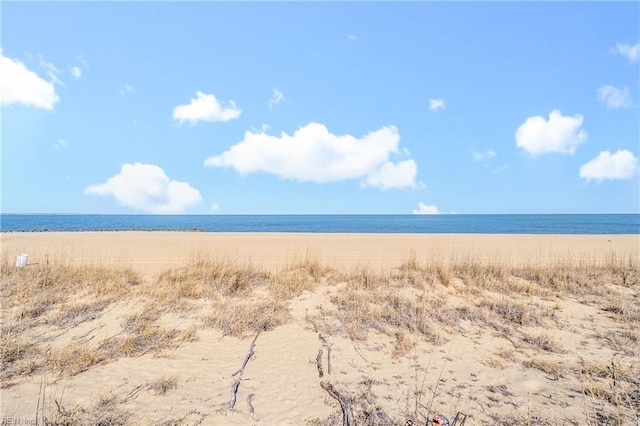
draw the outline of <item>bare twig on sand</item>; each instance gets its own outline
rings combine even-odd
[[[236,401],[236,397],[238,389],[240,382],[240,380],[236,379],[233,383],[231,389],[231,398],[229,404],[230,408],[234,408]]]
[[[320,349],[316,358],[316,362],[319,376],[321,378],[324,376],[322,362],[323,349]]]
[[[320,386],[329,393],[329,395],[335,399],[340,403],[343,415],[343,426],[350,426],[355,424],[353,418],[350,405],[346,398],[340,394],[336,391],[332,384],[325,382],[320,382]]]
[[[236,398],[237,393],[241,378],[245,368],[250,358],[254,355],[254,351],[255,343],[260,334],[260,331],[258,331],[251,344],[248,352],[242,364],[241,368],[232,374],[232,376],[238,376],[238,378],[233,382],[231,390],[231,397],[229,405],[231,409],[235,406]]]
[[[254,351],[255,343],[260,333],[260,331],[258,331],[251,344],[248,352],[246,356],[240,369],[233,373],[232,376],[235,376],[239,374],[242,376],[242,374],[250,358],[254,355]]]

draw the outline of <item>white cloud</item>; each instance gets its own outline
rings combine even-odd
[[[483,161],[487,161],[496,156],[497,156],[497,153],[493,150],[486,150],[488,151],[478,152],[475,151],[472,153],[474,161],[478,161],[482,162]]]
[[[418,203],[418,208],[413,210],[412,213],[415,214],[432,215],[436,214],[440,214],[439,210],[438,210],[437,206],[433,205],[427,205],[421,202]]]
[[[627,108],[632,106],[629,90],[626,86],[625,88],[619,89],[611,85],[605,85],[597,90],[598,99],[605,104],[608,109],[612,109]]]
[[[371,172],[363,183],[364,186],[368,186],[378,188],[385,190],[395,188],[416,187],[415,178],[417,171],[417,165],[414,160],[410,159],[395,163],[388,161],[381,165],[378,169]]]
[[[123,164],[119,173],[111,177],[104,183],[90,186],[85,189],[85,194],[112,195],[123,205],[139,211],[151,213],[180,213],[197,204],[202,200],[200,192],[192,187],[187,183],[170,180],[166,175],[163,169],[156,165],[150,164],[134,163],[136,164]]]
[[[640,42],[633,45],[624,44],[618,43],[613,49],[612,47],[611,52],[627,57],[630,63],[638,62],[640,58]]]
[[[430,99],[429,102],[429,109],[432,111],[437,111],[437,110],[445,108],[445,100],[443,99]]]
[[[601,151],[598,156],[581,166],[579,173],[581,178],[588,180],[594,180],[598,181],[609,180],[623,180],[633,178],[638,172],[638,159],[629,150],[619,150],[613,154],[609,151]]]
[[[63,149],[68,148],[68,144],[65,140],[61,139],[59,139],[54,143],[54,147],[57,151],[59,149]]]
[[[134,87],[128,84],[125,84],[120,90],[120,94],[123,95],[130,93],[134,93],[135,91]]]
[[[74,66],[72,67],[71,68],[71,73],[74,78],[79,79],[80,79],[82,75],[82,71],[78,66]]]
[[[415,180],[417,167],[413,159],[393,163],[389,157],[393,154],[402,154],[398,147],[400,138],[395,126],[384,127],[359,138],[349,135],[334,135],[322,124],[310,123],[289,135],[283,132],[280,136],[272,136],[263,132],[247,131],[243,140],[221,154],[204,160],[206,166],[231,167],[241,174],[263,172],[275,175],[281,178],[304,182],[310,181],[319,183],[332,182],[353,179],[361,179],[363,185],[385,189],[417,186]]]
[[[275,88],[273,88],[273,95],[271,99],[269,99],[268,104],[270,109],[272,109],[274,105],[277,105],[281,103],[285,98],[283,94],[279,89]]]
[[[51,63],[45,61],[43,56],[39,55],[40,66],[45,69],[45,73],[53,84],[58,84],[64,86],[64,83],[58,78],[59,70]]]
[[[561,112],[557,110],[553,110],[549,115],[548,121],[541,116],[533,116],[528,118],[517,130],[515,134],[516,142],[517,147],[521,148],[533,156],[546,153],[564,153],[573,154],[578,146],[586,140],[587,134],[585,130],[581,129],[583,118],[579,113],[574,116],[563,116]]]
[[[213,203],[210,208],[212,212],[217,212],[221,211],[221,208],[219,204],[217,203]]]
[[[36,73],[27,69],[25,65],[19,61],[5,56],[0,47],[0,103],[3,105],[10,105],[14,103],[20,103],[41,109],[52,110],[54,105],[60,100],[55,92],[55,88],[53,82],[48,82],[39,77]]]
[[[188,105],[180,105],[174,108],[173,113],[173,119],[181,122],[188,121],[193,124],[199,121],[207,121],[211,122],[216,121],[225,122],[239,117],[241,113],[241,109],[237,108],[233,100],[229,101],[229,106],[225,107],[219,102],[213,94],[207,94],[197,91],[195,100],[193,97]]]

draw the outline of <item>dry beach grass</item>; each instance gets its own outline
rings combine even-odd
[[[409,251],[399,263],[375,268],[370,265],[335,266],[310,250],[299,252],[277,268],[262,267],[257,263],[194,248],[185,259],[150,273],[122,263],[78,262],[62,249],[41,254],[26,268],[15,268],[15,250],[3,246],[1,270],[2,415],[7,418],[36,419],[43,424],[316,424],[343,424],[341,407],[323,386],[331,385],[344,399],[358,424],[404,424],[409,420],[422,423],[434,412],[444,412],[451,420],[457,412],[468,414],[467,424],[578,425],[635,425],[640,417],[640,258],[637,251],[614,251],[600,256],[531,256],[516,262],[495,256],[451,255],[436,258]],[[234,407],[230,400],[237,381]]]

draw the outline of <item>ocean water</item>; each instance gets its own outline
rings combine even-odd
[[[4,232],[69,231],[104,231],[127,230],[165,231],[242,232],[297,232],[320,233],[459,233],[482,234],[640,234],[640,214],[554,214],[544,215],[530,214],[508,215],[280,215],[133,215],[1,214],[0,219],[0,230]]]

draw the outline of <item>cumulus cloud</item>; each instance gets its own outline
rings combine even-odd
[[[274,105],[277,105],[281,103],[285,98],[283,94],[279,89],[275,88],[273,88],[273,95],[271,99],[269,99],[268,104],[270,109],[272,109]]]
[[[549,115],[549,119],[545,120],[543,116],[533,116],[528,118],[517,130],[515,134],[516,142],[517,147],[521,148],[533,156],[546,153],[564,153],[573,154],[578,146],[586,140],[587,136],[586,131],[582,129],[583,117],[579,114],[572,116],[563,116],[561,112],[557,110],[553,110]]]
[[[413,210],[412,213],[415,214],[421,214],[426,215],[430,214],[432,215],[436,214],[440,214],[439,210],[438,210],[437,206],[433,205],[428,205],[421,202],[418,203],[418,208]]]
[[[368,186],[378,188],[385,190],[395,188],[412,187],[416,187],[415,178],[417,171],[417,165],[414,160],[410,159],[395,163],[388,161],[382,164],[378,169],[371,172],[363,183],[364,186]]]
[[[214,121],[224,122],[240,117],[241,111],[231,99],[228,106],[223,106],[216,98],[213,94],[207,94],[197,91],[196,98],[192,98],[189,104],[185,105],[180,105],[174,108],[173,113],[173,119],[181,122],[188,121],[192,124],[201,121],[216,122]]]
[[[351,135],[334,135],[322,124],[310,123],[289,135],[283,132],[280,136],[269,135],[264,132],[249,131],[245,133],[244,139],[223,153],[205,160],[205,166],[230,167],[243,174],[262,172],[272,174],[281,178],[303,182],[309,181],[318,183],[333,182],[359,178],[363,185],[383,189],[413,187],[417,187],[415,179],[417,170],[416,163],[410,159],[394,163],[389,156],[401,153],[399,146],[400,137],[395,126],[387,126],[358,138]]]
[[[624,44],[620,43],[616,44],[616,46],[611,49],[611,52],[627,57],[630,63],[638,62],[640,58],[640,42],[633,45]]]
[[[74,66],[72,67],[71,68],[71,73],[74,78],[79,79],[81,78],[82,74],[82,70],[78,66]]]
[[[497,153],[493,150],[486,150],[488,151],[478,152],[475,151],[472,153],[474,161],[480,161],[478,162],[487,161],[496,156],[497,156]]]
[[[85,190],[85,194],[112,195],[120,204],[138,211],[153,213],[180,213],[202,201],[201,193],[185,182],[180,182],[169,179],[161,167],[151,164],[136,163],[132,164],[123,164],[119,173],[111,177],[104,183],[89,186]]]
[[[3,105],[9,105],[15,103],[19,103],[41,109],[52,110],[54,105],[59,101],[53,82],[48,82],[41,78],[34,72],[26,68],[24,64],[17,60],[4,56],[0,47],[0,103]]]
[[[626,87],[619,89],[614,86],[610,85],[605,85],[597,90],[598,99],[605,104],[608,109],[612,109],[627,108],[632,106],[629,89]]]
[[[588,180],[604,181],[605,180],[623,180],[633,178],[638,172],[638,159],[629,150],[619,150],[613,154],[609,151],[601,151],[598,156],[581,166],[579,173],[581,178]]]
[[[445,103],[444,99],[430,99],[429,102],[429,109],[432,111],[436,111],[444,108],[445,107]]]

